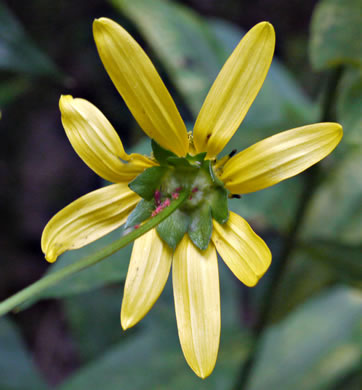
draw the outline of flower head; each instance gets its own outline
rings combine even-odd
[[[216,362],[220,333],[220,306],[217,252],[238,279],[248,286],[254,286],[270,266],[271,254],[264,242],[241,216],[228,211],[227,200],[229,195],[249,193],[268,187],[303,171],[329,154],[338,144],[342,136],[342,127],[335,123],[320,123],[289,130],[263,140],[233,156],[217,157],[238,128],[261,87],[269,68],[274,51],[275,39],[273,27],[267,22],[259,23],[246,34],[224,65],[208,94],[197,118],[192,135],[188,134],[175,104],[151,62],[140,46],[121,26],[106,18],[94,21],[94,36],[98,51],[105,68],[139,125],[152,140],[153,154],[150,158],[137,154],[127,155],[116,132],[101,112],[88,101],[63,95],[59,101],[63,126],[72,145],[84,162],[99,175],[115,184],[92,192],[80,198],[63,209],[50,220],[43,232],[42,247],[48,261],[52,262],[66,250],[82,247],[124,224],[138,228],[145,219],[151,218],[169,205],[185,187],[191,194],[186,202],[157,227],[135,241],[126,281],[121,312],[121,323],[124,330],[134,325],[146,315],[163,290],[172,265],[172,274],[176,315],[181,346],[187,361],[196,374],[203,378],[211,373]]]

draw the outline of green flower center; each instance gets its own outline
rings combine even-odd
[[[202,250],[206,249],[211,238],[213,218],[222,224],[228,220],[228,194],[222,183],[215,175],[210,160],[205,160],[206,153],[201,153],[195,156],[188,155],[182,158],[178,157],[171,152],[162,148],[152,140],[152,145],[154,157],[160,165],[155,167],[148,168],[129,184],[130,188],[143,198],[127,220],[126,227],[136,227],[145,220],[156,215],[171,203],[173,199],[177,199],[181,190],[187,190],[190,194],[187,200],[173,213],[165,220],[158,225],[157,230],[160,237],[174,250],[186,232],[196,246]]]

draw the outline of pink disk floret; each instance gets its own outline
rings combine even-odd
[[[138,229],[140,226],[140,224],[136,224],[135,226],[134,224],[134,229]]]
[[[179,198],[179,193],[178,192],[174,192],[173,194],[172,192],[172,198],[176,200],[177,199]]]
[[[163,209],[161,205],[160,206],[156,206],[158,207],[152,212],[151,216],[153,217],[160,213],[162,210]]]
[[[154,197],[156,205],[159,206],[161,202],[161,192],[158,190],[156,190],[154,194]]]
[[[169,198],[166,198],[164,202],[163,202],[158,206],[156,208],[152,213],[151,216],[153,217],[160,213],[161,211],[170,205],[170,203],[171,203]]]

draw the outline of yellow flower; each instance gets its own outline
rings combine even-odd
[[[203,205],[210,189],[225,187],[231,194],[243,194],[260,190],[300,173],[326,156],[336,147],[342,136],[342,127],[335,123],[320,123],[289,130],[263,140],[232,157],[216,158],[238,128],[261,87],[269,68],[274,51],[275,37],[273,27],[267,22],[259,23],[246,34],[224,65],[208,94],[196,121],[192,136],[189,136],[179,113],[171,97],[150,60],[139,45],[121,26],[105,17],[94,21],[94,35],[99,54],[107,72],[135,118],[146,134],[165,150],[185,160],[196,155],[204,156],[195,164],[209,163],[217,184],[204,172],[192,185],[198,197],[184,214]],[[254,286],[270,265],[271,253],[262,239],[256,235],[246,221],[231,211],[225,221],[217,222],[214,214],[207,243],[203,251],[195,245],[195,239],[190,239],[190,231],[179,238],[174,250],[162,239],[155,228],[135,241],[125,285],[121,314],[121,326],[126,329],[134,325],[146,315],[163,290],[172,265],[172,274],[176,315],[180,341],[185,358],[197,375],[204,378],[212,372],[216,361],[220,334],[220,306],[217,252],[240,281],[249,286]],[[148,158],[137,154],[127,155],[114,128],[98,109],[87,101],[62,95],[60,102],[63,126],[72,145],[84,162],[99,175],[114,184],[87,194],[64,208],[49,221],[42,235],[42,249],[48,261],[53,262],[64,251],[84,246],[122,225],[141,198],[126,185],[148,168],[160,166],[154,157]],[[177,196],[177,191],[171,189],[167,195]],[[171,186],[172,173],[165,186]],[[174,166],[170,172],[178,172]],[[194,183],[201,183],[198,189]]]

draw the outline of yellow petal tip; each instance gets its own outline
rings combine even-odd
[[[337,123],[335,123],[337,130],[341,135],[342,138],[343,135],[343,129],[342,125],[341,125]]]
[[[61,95],[59,101],[59,106],[61,113],[64,110],[65,106],[65,104],[70,103],[71,103],[74,99],[72,95]]]
[[[269,22],[268,21],[264,21],[259,23],[263,25],[263,26],[267,26],[267,27],[272,29],[273,31],[274,29],[273,25]]]
[[[124,318],[121,313],[121,326],[124,332],[125,331],[127,330],[135,325],[130,319],[131,318]]]
[[[49,254],[45,254],[45,258],[47,262],[52,263],[54,263],[56,261],[57,257],[58,256],[56,256],[52,253],[47,253]]]
[[[115,25],[118,27],[118,24],[114,22],[114,21],[110,19],[105,17],[101,17],[101,18],[94,19],[93,24],[93,31],[98,28],[98,29],[106,26]]]
[[[214,369],[215,365],[215,364],[210,367],[201,367],[197,364],[196,366],[190,365],[190,366],[196,375],[200,378],[204,380],[205,379],[211,375]],[[216,364],[216,361],[215,362]]]
[[[98,25],[103,23],[107,20],[108,20],[107,18],[103,17],[99,18],[94,19],[93,24],[93,26],[97,25],[98,23]]]
[[[265,30],[264,32],[269,34],[271,37],[275,37],[275,30],[273,26],[270,22],[266,21],[263,21],[255,25],[251,30],[256,29],[260,31]]]
[[[95,34],[100,31],[100,30],[105,23],[105,19],[107,18],[97,18],[99,19],[94,19],[93,24],[93,34]]]

